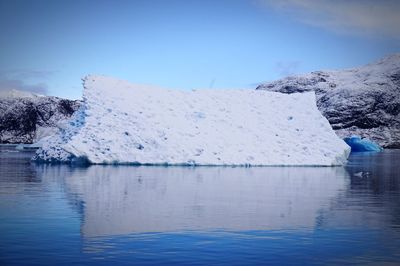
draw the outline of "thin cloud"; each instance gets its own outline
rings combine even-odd
[[[0,92],[4,92],[8,91],[13,90],[25,91],[40,94],[47,94],[48,88],[47,84],[41,80],[48,78],[53,72],[48,71],[26,70],[8,70],[6,71],[0,71]],[[27,83],[26,80],[30,80],[28,79],[40,80],[39,82]]]
[[[0,91],[4,92],[7,91],[13,90],[26,91],[39,94],[47,94],[47,85],[44,83],[31,84],[27,84],[20,80],[16,80],[0,79]]]
[[[275,69],[277,73],[278,73],[280,77],[284,77],[292,75],[297,73],[299,69],[300,63],[299,61],[291,61],[287,62],[281,61],[275,64]]]
[[[13,69],[15,70],[10,70],[2,72],[2,74],[0,72],[0,76],[3,74],[3,75],[15,78],[16,79],[46,79],[53,75],[56,72],[52,71],[42,70],[21,69],[20,69]]]
[[[327,0],[283,0],[279,1],[269,0],[259,0],[258,3],[265,8],[272,8],[279,12],[283,12],[297,21],[309,25],[340,33],[360,35],[385,36],[400,39],[400,1],[392,0],[383,0],[379,1],[371,0],[352,0],[354,1],[342,0],[333,1]]]

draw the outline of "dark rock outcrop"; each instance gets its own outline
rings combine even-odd
[[[44,137],[54,134],[58,128],[57,124],[61,121],[67,119],[81,106],[79,101],[70,100],[49,96],[43,96],[24,92],[12,91],[0,96],[0,143],[32,143]]]

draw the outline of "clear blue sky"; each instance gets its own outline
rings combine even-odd
[[[0,89],[17,88],[70,98],[81,98],[81,78],[87,74],[103,74],[139,83],[145,83],[171,88],[250,88],[263,81],[273,80],[285,75],[306,72],[314,70],[352,67],[370,62],[390,53],[400,52],[400,1],[341,1],[287,0],[281,1],[259,0],[205,0],[193,1],[189,0],[175,1],[171,0],[87,1],[0,0]]]

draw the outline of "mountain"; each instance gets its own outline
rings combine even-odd
[[[378,61],[358,68],[332,71],[317,71],[307,74],[287,77],[279,80],[263,84],[257,87],[257,90],[264,90],[280,92],[289,94],[298,92],[315,91],[317,98],[317,105],[319,109],[329,121],[338,136],[343,138],[353,135],[357,135],[368,138],[387,148],[400,148],[400,54],[394,54]]]
[[[80,102],[71,100],[63,99],[57,97],[40,95],[22,91],[13,90],[0,92],[0,143],[32,143],[42,138],[55,134],[58,130],[58,123],[70,117],[80,106]]]
[[[74,115],[67,125],[54,136],[45,140],[41,149],[37,151],[35,160],[49,162],[59,161],[66,162],[82,161],[97,164],[189,165],[319,165],[327,166],[344,164],[351,149],[335,134],[328,122],[317,109],[314,92],[306,93],[286,94],[256,90],[171,90],[132,84],[112,78],[100,76],[89,76],[84,79],[83,106]]]

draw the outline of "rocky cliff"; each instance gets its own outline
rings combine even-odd
[[[15,91],[3,92],[0,96],[0,143],[32,143],[42,138],[53,134],[58,131],[57,124],[61,121],[67,119],[77,110],[80,105],[79,101],[68,100],[50,96],[44,96],[25,92]]]

